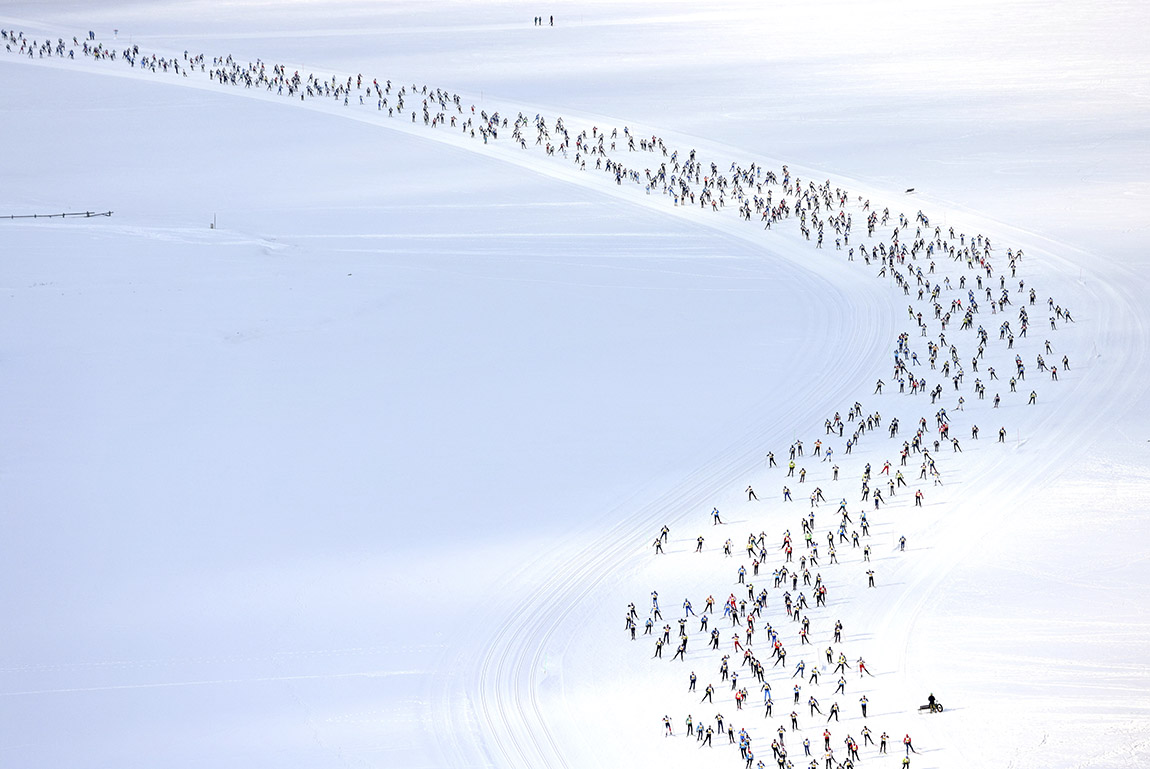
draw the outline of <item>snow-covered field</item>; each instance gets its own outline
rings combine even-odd
[[[711,727],[721,712],[769,767],[780,724],[793,765],[824,764],[824,728],[841,763],[847,735],[890,733],[889,756],[860,745],[866,767],[900,766],[904,733],[914,737],[913,767],[1142,767],[1150,764],[1150,431],[1148,427],[1150,235],[1150,7],[1134,2],[617,3],[211,2],[92,4],[67,1],[0,3],[0,28],[25,37],[0,41],[0,216],[112,210],[111,218],[0,221],[0,766],[743,767],[725,735],[710,749],[682,735],[686,716]],[[407,110],[390,118],[373,91],[312,98],[210,79],[214,56],[256,64],[340,84],[358,75],[406,90]],[[774,692],[770,719],[721,608],[737,584],[748,534],[762,532],[767,552],[754,588],[768,593],[752,644]],[[803,645],[773,579],[789,529],[797,559],[809,554],[800,528],[816,486],[827,498],[813,510],[825,609],[805,584],[812,645]],[[695,149],[702,179],[723,178],[723,207],[680,205],[645,173],[674,175]],[[800,234],[794,178],[847,194],[805,217],[826,222],[823,249]],[[691,617],[686,660],[673,660],[684,597],[699,611],[714,595],[720,652]],[[756,202],[742,221],[733,180],[754,163],[745,193],[792,210],[765,230]],[[919,478],[922,455],[898,456],[923,417],[943,486]],[[892,364],[905,331],[908,367],[943,395],[900,393]],[[673,633],[660,661],[643,630],[654,590]],[[173,60],[205,54],[204,72],[128,65],[124,49]],[[933,370],[925,346],[942,331],[928,294],[937,285],[943,314],[959,299]],[[898,233],[907,294],[882,264],[901,213],[911,222]],[[424,125],[421,87],[461,97],[429,108],[459,122]],[[854,403],[881,420],[846,455]],[[963,258],[977,234],[992,239],[991,277]],[[833,565],[825,548],[843,498],[852,518]],[[718,668],[725,653],[749,692],[741,711]],[[488,141],[461,128],[496,111],[509,123]],[[19,52],[25,42],[61,39],[75,57]],[[784,476],[794,441],[803,441],[806,482]],[[962,448],[933,448],[942,407]],[[848,540],[867,511],[871,563]],[[809,713],[809,696],[842,706],[839,723]],[[953,344],[964,373],[958,392],[941,370]],[[859,499],[865,464],[887,504]],[[843,694],[826,648],[850,660]],[[637,172],[639,182],[594,168],[610,160]],[[616,151],[576,148],[612,130]],[[116,60],[83,54],[88,30]],[[788,653],[772,668],[768,622]],[[1047,298],[1074,315],[1050,329]],[[931,691],[947,706],[942,715],[917,712]],[[888,495],[885,461],[910,484]],[[625,136],[658,140],[655,151],[628,151]],[[630,602],[640,616],[637,641],[623,627]],[[971,330],[959,327],[972,294],[980,306]],[[550,156],[562,116],[571,147]],[[798,706],[791,695],[798,661],[807,664]],[[830,463],[810,455],[817,439],[836,452]],[[850,243],[828,221],[851,215]],[[651,548],[662,526],[671,529],[663,555]],[[1008,392],[1017,353],[1027,376]],[[867,215],[892,215],[867,238]],[[1011,278],[1006,249],[1025,252]],[[989,337],[975,373],[979,325]],[[525,148],[510,135],[520,112]],[[844,436],[823,427],[838,412]],[[997,332],[1010,320],[1013,349]]]

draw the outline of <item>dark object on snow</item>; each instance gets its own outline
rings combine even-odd
[[[74,212],[54,214],[8,215],[0,216],[0,219],[7,219],[11,220],[32,218],[36,219],[41,218],[55,218],[78,217],[90,218],[98,216],[110,217],[113,213],[112,211],[100,212],[95,212],[88,211],[84,212]]]
[[[920,706],[919,705],[918,711],[928,711],[932,713],[941,713],[944,709],[942,703],[936,700],[932,703]]]
[[[906,190],[906,194],[910,194],[915,192],[915,188],[909,188]]]

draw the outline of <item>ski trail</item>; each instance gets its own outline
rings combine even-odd
[[[769,254],[806,272],[830,304],[821,324],[831,337],[846,331],[845,347],[852,351],[847,368],[818,381],[817,385],[783,410],[758,418],[740,438],[663,495],[629,512],[630,500],[615,510],[624,518],[599,532],[520,602],[500,606],[507,617],[472,674],[476,682],[469,696],[478,707],[482,737],[501,765],[569,767],[539,704],[540,662],[546,650],[582,598],[629,566],[655,526],[696,515],[706,498],[760,464],[763,443],[791,430],[799,419],[818,412],[814,405],[856,400],[861,382],[881,365],[894,334],[893,305],[885,283],[860,280],[842,260],[820,259],[780,222],[778,230],[765,237],[760,229],[734,219],[734,211],[715,214],[688,207],[674,207],[661,195],[643,195],[639,187],[612,185],[605,175],[576,170],[572,165],[498,143],[486,145],[445,129],[429,129],[355,109],[345,110],[318,99],[294,106],[378,126],[518,166],[528,171],[580,186],[595,193],[674,216],[701,227],[762,246],[780,238],[787,246]],[[1146,326],[1130,287],[1136,283],[1134,275],[1126,286],[1115,287],[1097,282],[1083,286],[1093,301],[1094,318],[1078,322],[1095,324],[1104,350],[1120,349],[1118,361],[1095,368],[1058,396],[1062,404],[1092,387],[1107,391],[1106,407],[1078,423],[1057,450],[1027,456],[1026,471],[1004,478],[989,467],[973,474],[968,482],[980,490],[961,499],[963,508],[988,509],[980,501],[1016,497],[1063,463],[1097,425],[1146,388],[1123,379],[1121,371],[1147,359],[1146,344],[1130,350],[1114,343],[1123,328],[1118,319],[1137,318],[1139,339],[1146,339]],[[978,543],[969,536],[920,569],[877,624],[889,637],[906,639],[898,649],[896,669],[906,672],[914,623],[941,584]],[[194,88],[288,105],[283,97],[192,79],[174,81],[122,69],[117,61],[98,70],[64,62],[35,61],[31,64]],[[467,705],[443,697],[439,709],[446,723],[454,723],[441,747],[453,765],[475,761],[458,735],[474,733]],[[859,282],[848,295],[834,280]],[[1058,418],[1051,409],[1037,425],[1048,426]],[[1048,251],[1042,254],[1069,267],[1070,261]],[[967,530],[977,529],[978,518],[967,518]],[[737,153],[745,160],[760,160],[753,154]],[[1043,252],[1030,248],[1029,259]]]

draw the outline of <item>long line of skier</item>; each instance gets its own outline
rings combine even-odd
[[[36,61],[52,58],[124,66],[158,77],[207,78],[222,88],[255,89],[300,102],[322,99],[435,130],[453,130],[483,145],[507,140],[522,151],[540,151],[545,159],[603,173],[609,182],[665,197],[669,208],[692,206],[760,226],[764,237],[776,237],[783,223],[793,222],[801,239],[830,254],[860,267],[860,275],[884,280],[907,307],[907,328],[893,342],[890,369],[869,394],[888,412],[864,410],[859,400],[823,420],[823,430],[809,446],[796,439],[781,462],[767,452],[763,474],[745,489],[750,504],[759,502],[753,483],[778,484],[769,509],[793,516],[791,526],[768,538],[765,511],[739,547],[726,535],[719,547],[704,532],[673,543],[665,525],[650,544],[657,556],[678,557],[721,551],[724,577],[697,608],[687,597],[673,622],[665,622],[656,589],[643,618],[634,602],[627,607],[624,630],[631,640],[650,636],[655,660],[675,641],[675,652],[665,659],[694,668],[684,680],[686,694],[717,708],[727,701],[739,715],[761,708],[763,721],[774,718],[774,692],[792,708],[777,729],[768,729],[773,762],[783,769],[809,760],[809,768],[851,769],[866,751],[885,755],[891,737],[882,730],[876,744],[868,719],[870,669],[847,645],[862,629],[847,628],[834,616],[833,575],[845,562],[863,568],[868,590],[882,585],[873,563],[872,526],[892,526],[887,507],[921,507],[946,478],[961,471],[962,440],[979,441],[979,420],[990,423],[1001,445],[1009,434],[999,406],[1039,404],[1035,372],[1056,383],[1072,362],[1048,339],[1074,317],[1050,296],[1044,300],[1050,330],[1042,342],[1031,336],[1031,313],[1040,312],[1038,291],[1017,274],[1026,260],[1021,249],[1000,251],[988,237],[933,225],[923,212],[894,214],[825,181],[819,184],[793,176],[790,169],[704,159],[694,149],[676,148],[658,135],[638,136],[628,127],[575,126],[573,121],[478,111],[460,95],[438,87],[394,85],[390,79],[357,75],[323,77],[258,60],[243,63],[233,55],[162,55],[97,41],[94,34],[38,41],[14,30],[0,30],[6,52]],[[753,747],[762,726],[688,715],[681,723],[702,748],[726,737],[748,769],[768,765]],[[829,725],[857,703],[859,720],[835,747]],[[727,527],[717,506],[708,515],[710,531]],[[908,730],[903,729],[904,766],[915,751]],[[858,503],[849,504],[845,485],[857,478]],[[664,734],[675,735],[679,718],[664,717]],[[898,536],[895,556],[908,558],[906,536]],[[833,514],[824,513],[828,493],[839,501]],[[788,670],[788,646],[801,658]],[[788,508],[806,488],[800,511]],[[848,680],[857,671],[861,686]]]

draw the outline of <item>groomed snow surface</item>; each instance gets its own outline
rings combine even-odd
[[[241,2],[7,3],[2,7],[0,216],[113,210],[110,218],[0,219],[0,618],[0,767],[744,767],[738,747],[719,734],[710,748],[682,734],[686,720],[747,730],[756,762],[771,766],[780,724],[793,766],[824,765],[824,728],[841,767],[848,734],[860,743],[860,767],[899,767],[912,735],[911,767],[1143,767],[1150,763],[1150,464],[1148,460],[1150,120],[1145,4],[1053,2],[616,3]],[[763,532],[766,554],[753,585],[768,596],[751,645],[773,690],[773,716],[734,643],[723,602],[746,597],[747,536]],[[825,608],[803,582],[812,644],[803,644],[773,578],[789,530],[795,567],[809,553],[800,523],[813,509]],[[364,75],[344,99],[221,82],[210,71],[259,73],[341,84]],[[673,660],[684,598],[698,614],[714,595],[720,650],[690,617],[685,660]],[[644,628],[654,590],[672,634],[659,660]],[[943,485],[920,478],[921,452],[898,458],[920,422]],[[390,118],[370,83],[405,89],[406,110]],[[671,175],[723,202],[676,205]],[[749,694],[741,711],[718,666],[725,653]],[[943,394],[899,392],[898,378],[920,377]],[[888,756],[863,743],[862,727],[891,736]],[[843,694],[826,648],[849,659]],[[860,495],[865,464],[885,505]],[[852,217],[849,243],[835,247],[839,214]],[[962,453],[936,432],[942,407]],[[789,208],[766,230],[762,201]],[[909,483],[889,496],[885,461]],[[623,627],[628,603],[639,615],[637,641]],[[811,695],[842,720],[808,715]],[[774,667],[768,623],[788,654]],[[840,499],[848,503],[847,542],[838,539]],[[798,661],[807,665],[798,706],[792,695]],[[1018,354],[1027,378],[1008,391]],[[662,526],[670,528],[663,555],[651,547]],[[932,691],[946,712],[919,712]],[[871,533],[851,545],[865,510]],[[867,216],[891,214],[868,238]],[[989,337],[975,372],[979,325]],[[789,448],[804,445],[788,478]],[[694,149],[699,175],[681,168]]]

